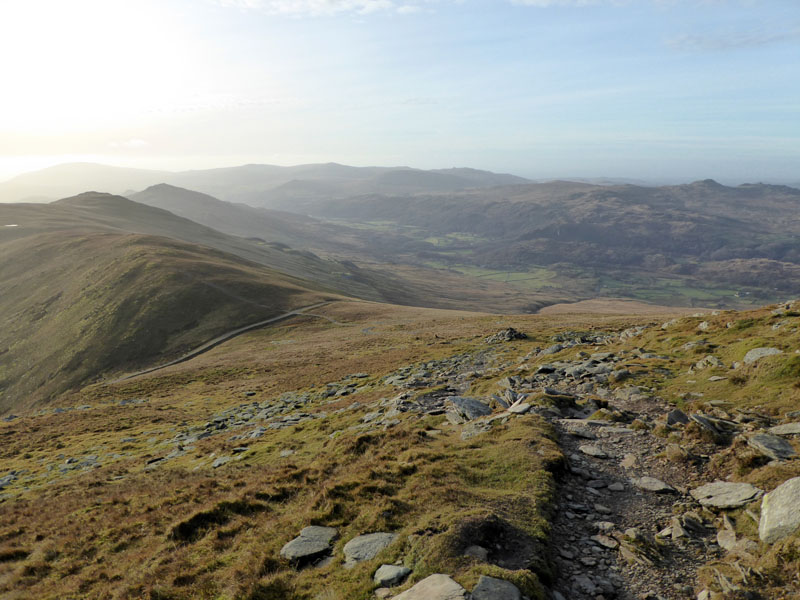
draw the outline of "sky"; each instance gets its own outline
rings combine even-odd
[[[538,178],[573,177],[624,177],[660,182],[713,178],[723,182],[800,182],[800,2],[789,0],[74,0],[0,0],[0,179],[53,164],[76,161],[173,170],[264,163],[285,165],[318,162],[427,168],[474,167]]]

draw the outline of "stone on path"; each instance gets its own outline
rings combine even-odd
[[[740,507],[759,498],[763,493],[763,491],[747,483],[737,483],[721,481],[715,481],[691,490],[690,494],[703,506],[726,509]]]
[[[331,527],[310,526],[303,529],[298,536],[283,546],[280,552],[280,556],[295,563],[304,563],[311,562],[326,555],[330,550],[332,541],[337,537],[338,533],[336,529]]]
[[[776,348],[769,348],[763,347],[753,349],[747,352],[743,359],[744,364],[752,364],[764,357],[775,355],[782,354],[782,351]]]
[[[466,590],[462,587],[450,577],[444,574],[434,574],[422,580],[406,591],[395,597],[395,600],[466,600],[468,597]]]
[[[675,488],[658,479],[647,476],[631,479],[636,487],[648,491],[656,493],[676,493]]]
[[[780,425],[774,426],[768,429],[769,433],[776,435],[783,435],[787,436],[792,435],[800,435],[800,422],[796,422],[792,423],[788,423]]]
[[[586,444],[579,446],[579,450],[584,454],[598,458],[608,458],[607,453],[597,446],[593,445]]]
[[[352,566],[359,562],[370,560],[376,557],[378,553],[391,544],[397,538],[396,534],[380,532],[357,536],[345,544],[343,549],[345,557],[345,566]]]
[[[789,442],[777,436],[765,433],[758,433],[746,439],[749,445],[771,459],[781,461],[795,456],[796,452]]]
[[[774,490],[766,495],[762,501],[759,528],[759,538],[766,543],[774,543],[792,534],[800,528],[800,477],[796,477],[786,481]]]
[[[392,565],[382,565],[376,572],[373,577],[374,583],[380,587],[392,587],[398,585],[404,581],[411,572],[411,569],[402,566]]]
[[[510,582],[504,580],[482,575],[478,583],[472,592],[471,600],[521,600],[521,594],[518,588]]]

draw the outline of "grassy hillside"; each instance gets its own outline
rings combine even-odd
[[[318,300],[325,294],[309,289],[307,284],[275,271],[217,251],[159,237],[132,234],[52,232],[8,241],[0,245],[0,272],[2,280],[0,346],[3,358],[0,368],[0,411],[21,410],[38,404],[90,378],[146,364],[175,355],[235,326],[248,324]]]
[[[686,491],[709,481],[750,482],[766,492],[800,473],[797,460],[769,461],[745,441],[766,427],[796,420],[800,317],[790,308],[680,318],[588,315],[502,317],[348,302],[320,308],[318,314],[238,338],[190,362],[111,386],[96,385],[61,398],[58,407],[1,424],[4,463],[12,475],[0,500],[0,589],[10,598],[199,598],[274,599],[372,598],[377,587],[372,578],[379,565],[397,563],[410,569],[408,580],[389,591],[392,596],[434,573],[445,573],[470,591],[483,574],[509,581],[531,598],[545,598],[552,588],[575,599],[594,598],[575,588],[574,564],[598,583],[608,577],[619,598],[655,590],[668,599],[693,597],[705,589],[712,597],[790,598],[797,594],[797,532],[776,543],[761,542],[756,529],[761,499],[727,511],[699,506]],[[280,549],[309,524],[336,528],[331,561],[298,571]],[[393,533],[393,541],[373,558],[344,569],[345,545],[355,536],[377,532]],[[597,352],[598,362],[612,358],[621,374],[605,380],[551,374],[553,368],[578,365]],[[454,418],[448,398],[458,394],[480,399],[494,409],[493,416],[465,422]],[[665,414],[676,407],[733,428],[715,438],[696,423],[666,425]],[[639,452],[639,467],[624,470],[617,493],[594,484],[616,471],[624,452]],[[641,472],[654,474],[678,488],[667,495],[638,492],[632,482]],[[593,443],[617,452],[609,458],[579,458],[590,434],[566,426],[595,430]],[[504,412],[501,403],[538,379],[519,414]],[[610,524],[596,546],[574,535],[599,520]],[[529,339],[500,342],[486,337],[507,325],[529,333]],[[736,364],[754,347],[775,347],[782,351],[752,364]],[[682,538],[662,533],[673,521],[702,523]],[[740,550],[726,550],[717,541],[718,531],[734,537]],[[696,367],[710,353],[725,366]],[[607,504],[602,515],[592,514],[591,503]],[[629,513],[635,502],[646,503],[644,513]],[[604,564],[615,564],[614,576],[603,575]]]

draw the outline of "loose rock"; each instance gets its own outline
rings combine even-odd
[[[763,491],[747,483],[737,483],[721,481],[716,481],[691,490],[690,494],[701,504],[704,506],[726,509],[731,508],[737,508],[757,499],[763,494]]]

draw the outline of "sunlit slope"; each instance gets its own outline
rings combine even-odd
[[[310,290],[305,283],[276,271],[215,250],[161,237],[125,233],[67,232],[60,231],[12,239],[0,244],[0,356],[0,412],[19,410],[41,403],[73,386],[103,374],[151,364],[176,355],[230,329],[262,320],[327,297],[324,293]]]
[[[310,252],[295,249],[273,240],[251,240],[226,234],[156,207],[148,206],[119,196],[95,192],[88,192],[49,204],[0,204],[0,242],[43,232],[123,232],[162,236],[223,251],[301,279],[312,281],[319,285],[367,299],[380,300],[381,296],[368,283],[354,279],[347,267],[338,262],[324,260]]]

